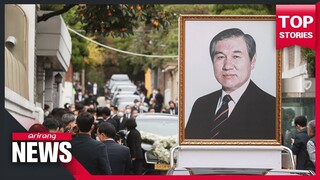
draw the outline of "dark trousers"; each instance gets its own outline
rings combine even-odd
[[[143,159],[137,159],[132,161],[133,169],[133,173],[136,175],[141,175],[143,172]]]

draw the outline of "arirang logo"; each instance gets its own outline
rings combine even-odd
[[[72,158],[72,153],[68,150],[71,149],[71,143],[67,141],[60,141],[63,140],[71,140],[71,133],[13,133],[12,140],[13,138],[12,147],[12,162],[16,163],[20,162],[21,163],[35,163],[39,162],[43,163],[47,162],[54,163],[58,162],[58,159],[61,162],[66,163],[70,162]]]

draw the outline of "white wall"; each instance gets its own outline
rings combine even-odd
[[[29,98],[30,102],[34,102],[34,79],[35,65],[34,67],[35,61],[35,39],[36,13],[36,5],[34,4],[20,4],[21,8],[23,9],[26,14],[27,18],[27,27],[28,27],[27,31],[27,35],[28,39],[27,43],[28,51],[27,49],[28,59],[28,78],[29,90],[28,88],[29,94]]]
[[[65,82],[63,88],[60,84],[60,88],[58,89],[61,89],[60,94],[60,100],[59,107],[63,107],[65,103],[73,104],[74,102],[73,86],[72,82]]]
[[[35,27],[36,19],[35,21],[36,13],[36,5],[32,4],[21,4],[19,5],[26,14],[27,22],[27,57],[28,65],[27,63],[28,75],[28,85],[29,99],[24,98],[15,92],[8,88],[5,88],[5,107],[8,112],[24,127],[28,130],[33,123],[38,122],[39,116],[40,113],[35,113],[34,94],[34,76],[35,68],[34,70],[35,58]],[[4,22],[7,23],[14,23],[12,22]]]
[[[279,146],[181,146],[181,148],[178,152],[177,163],[177,167],[199,167],[222,168],[262,168],[281,169],[282,164],[281,159],[281,152],[282,148]]]

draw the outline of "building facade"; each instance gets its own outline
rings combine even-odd
[[[48,104],[51,108],[60,106],[61,99],[58,97],[63,97],[64,87],[64,75],[68,68],[70,63],[71,51],[71,37],[61,16],[57,16],[49,19],[48,21],[37,23],[37,16],[42,13],[39,5],[31,4],[6,4],[5,7],[5,94],[5,109],[23,126],[27,129],[34,123],[43,121],[43,108],[44,104]]]
[[[310,77],[307,71],[307,63],[306,58],[303,54],[301,46],[293,46],[282,49],[282,53],[282,130],[283,144],[289,148],[291,144],[291,138],[293,138],[296,132],[294,122],[294,118],[302,115],[307,117],[308,121],[315,119],[315,77]]]

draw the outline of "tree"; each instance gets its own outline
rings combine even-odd
[[[178,20],[179,14],[210,14],[212,9],[214,5],[163,5],[164,11],[168,12],[175,18],[171,18],[170,23],[170,30],[166,29],[154,30],[154,28],[144,24],[140,24],[140,27],[135,30],[134,38],[126,40],[126,42],[116,43],[116,47],[120,47],[117,45],[121,45],[120,49],[124,49],[128,51],[142,54],[153,55],[165,55],[178,56]],[[134,76],[138,76],[142,72],[143,72],[148,68],[156,69],[161,68],[166,62],[171,61],[177,61],[177,58],[149,58],[137,56],[131,56],[118,54],[117,56],[122,58],[119,62],[120,69],[130,73]],[[108,44],[110,41],[108,38]]]
[[[101,4],[97,5],[93,4],[47,4],[45,5],[41,5],[41,9],[52,10],[52,12],[49,12],[38,17],[38,22],[45,21],[51,17],[62,14],[62,15],[69,27],[79,30],[83,29],[87,36],[96,36],[96,40],[102,42],[106,42],[102,39],[109,36],[115,38],[129,39],[129,41],[123,40],[126,42],[130,42],[130,36],[134,35],[134,29],[142,25],[143,25],[156,30],[167,30],[170,24],[170,20],[172,16],[171,12],[163,10],[163,5],[142,5],[134,4],[136,5],[124,4]],[[103,61],[110,64],[115,64],[113,53],[107,53],[98,50],[99,46],[93,45],[89,46],[87,41],[76,35],[71,32],[72,42],[72,55],[71,62],[75,71],[79,72],[82,68],[90,71],[92,69],[96,71],[97,67],[101,65],[101,61],[96,61],[99,55],[96,54],[101,52]],[[95,77],[89,73],[88,78]],[[135,72],[137,72],[138,68],[135,68]],[[113,61],[107,61],[111,59]]]
[[[275,14],[275,5],[254,4],[217,4],[216,7],[216,14],[229,15],[268,15]]]
[[[169,31],[164,29],[159,31],[155,31],[151,28],[147,26],[141,25],[135,32],[134,38],[129,41],[126,47],[127,51],[135,52],[143,54],[162,55],[178,55],[178,18],[180,14],[206,14],[210,15],[225,14],[241,15],[242,14],[253,14],[257,15],[268,14],[274,14],[275,5],[251,5],[245,4],[241,5],[210,4],[211,5],[204,4],[182,5],[163,5],[164,10],[171,13],[173,17],[177,17],[170,21],[171,25]],[[132,56],[122,55],[123,59],[128,59],[122,61],[131,61],[124,63],[128,70],[128,65],[133,66],[133,73],[144,71],[146,67],[157,68],[161,68],[163,64],[169,61],[175,61],[178,59],[170,58],[172,59],[149,58],[140,57],[136,56]]]
[[[209,4],[171,5],[156,5],[104,4],[94,5],[84,4],[82,5],[60,5],[60,9],[66,10],[72,6],[73,13],[72,18],[68,18],[72,22],[78,22],[79,26],[75,29],[84,29],[87,35],[92,37],[94,35],[96,40],[102,43],[122,50],[144,54],[157,55],[172,55],[174,56],[178,54],[178,18],[180,14],[270,14],[274,14],[275,10],[275,5],[256,5],[244,4],[240,5],[222,4]],[[178,59],[172,59],[148,58],[137,56],[132,56],[104,49],[101,53],[104,59],[104,67],[113,67],[104,73],[124,72],[130,74],[132,79],[137,78],[134,76],[140,76],[143,71],[148,67],[159,68],[168,61],[175,61]],[[93,64],[91,59],[89,65]],[[94,52],[89,50],[90,54]],[[56,13],[50,14],[55,16]]]
[[[307,68],[308,76],[312,78],[316,77],[315,76],[315,51],[311,49],[307,48],[302,48],[302,53],[304,57],[306,60],[307,64]]]
[[[153,27],[158,30],[163,29],[167,29],[170,25],[170,19],[172,15],[169,11],[165,11],[162,5],[156,4],[144,5],[134,4],[136,5],[124,4],[101,4],[97,5],[93,4],[68,4],[64,5],[46,5],[49,6],[54,6],[55,8],[55,11],[48,13],[42,15],[38,17],[38,22],[45,21],[51,17],[62,14],[68,12],[71,8],[77,7],[77,16],[73,19],[78,20],[83,24],[83,28],[87,34],[100,34],[106,36],[120,37],[124,38],[134,34],[133,31],[134,28],[138,27],[140,22],[144,22],[148,26]],[[61,7],[58,10],[56,7]]]

